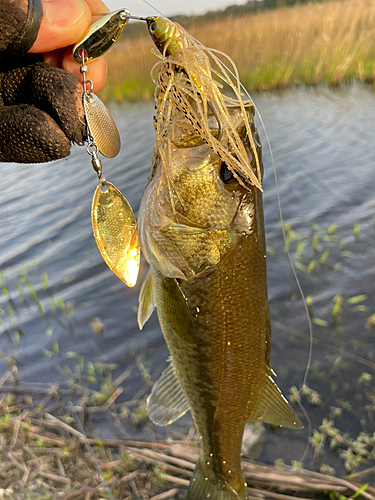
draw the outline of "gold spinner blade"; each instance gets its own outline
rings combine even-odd
[[[115,123],[112,117],[103,102],[94,93],[84,93],[83,100],[87,123],[91,134],[100,153],[108,158],[113,158],[119,153],[121,146],[121,141],[119,133]]]
[[[135,285],[137,280],[140,262],[140,249],[138,244],[137,223],[133,212],[128,202],[118,189],[112,184],[108,182],[104,182],[97,187],[94,195],[92,205],[92,224],[95,239],[100,252],[103,258],[112,271],[127,285],[132,288]]]
[[[75,61],[81,65],[83,51],[85,55],[85,64],[89,63],[95,60],[101,56],[111,48],[113,44],[117,42],[124,30],[130,18],[133,17],[127,9],[120,9],[109,13],[103,13],[103,16],[89,27],[83,37],[73,48],[73,52],[72,54]]]

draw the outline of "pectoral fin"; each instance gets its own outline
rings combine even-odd
[[[170,358],[168,367],[163,372],[160,378],[155,384],[147,401],[147,410],[149,418],[156,424],[161,426],[165,426],[170,424],[185,414],[189,410],[189,406],[182,391],[181,387],[178,381],[172,360]]]
[[[142,285],[139,297],[139,304],[137,317],[140,330],[142,330],[143,326],[147,322],[155,308],[154,293],[152,275],[150,270],[149,270],[142,284]]]
[[[195,341],[192,335],[193,327],[193,321],[192,314],[190,310],[188,302],[177,280],[172,278],[166,278],[156,269],[151,266],[154,286],[154,290],[158,305],[158,313],[159,321],[163,331],[169,329],[183,341],[190,343],[194,343]]]
[[[265,389],[260,402],[252,420],[256,420],[274,425],[289,428],[300,429],[304,428],[301,422],[294,412],[292,408],[271,377],[267,376]]]

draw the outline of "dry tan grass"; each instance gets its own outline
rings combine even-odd
[[[199,456],[198,442],[192,441],[190,433],[185,439],[165,442],[150,442],[128,441],[113,439],[101,440],[87,437],[74,427],[64,422],[62,416],[57,417],[51,414],[52,410],[40,405],[34,408],[31,397],[0,394],[0,498],[8,500],[103,500],[110,497],[109,490],[115,500],[128,500],[137,499],[162,500],[183,498]],[[244,459],[242,463],[248,497],[266,500],[299,500],[321,498],[323,494],[333,499],[358,497],[358,500],[375,500],[375,488],[369,485],[364,487],[362,479],[372,473],[372,467],[347,479],[342,479],[302,470],[266,465]],[[60,400],[54,411],[67,417],[66,409]]]
[[[356,79],[373,83],[375,75],[375,0],[338,0],[326,2],[298,5],[288,8],[261,12],[240,17],[231,17],[191,29],[190,33],[205,45],[225,52],[233,58],[238,68],[244,85],[250,90],[268,89],[284,87],[293,84],[305,84],[314,85],[322,83],[334,85]],[[149,98],[154,87],[149,76],[151,68],[157,59],[150,52],[152,43],[148,35],[117,45],[108,55],[109,71],[108,82],[101,95],[106,99],[127,100]]]

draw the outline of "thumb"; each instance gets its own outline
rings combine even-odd
[[[63,47],[74,44],[83,36],[86,30],[90,25],[92,20],[90,6],[83,0],[42,0],[43,10],[43,17],[37,38],[33,46],[29,52],[40,53],[48,52]]]

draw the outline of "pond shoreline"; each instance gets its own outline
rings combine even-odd
[[[38,403],[26,392],[33,392],[29,386],[22,397],[22,383],[16,394],[12,394],[12,384],[4,385],[5,377],[1,377],[0,386],[1,413],[0,420],[0,485],[1,499],[21,500],[26,497],[30,500],[70,499],[81,500],[107,499],[122,500],[141,498],[152,500],[183,499],[199,455],[199,443],[191,440],[191,432],[183,440],[153,441],[137,441],[114,439],[100,439],[94,429],[94,438],[87,437],[81,422],[89,417],[87,413],[92,408],[74,405],[58,389],[49,393]],[[338,478],[304,470],[301,466],[291,467],[280,465],[272,466],[243,459],[242,465],[247,487],[248,498],[260,498],[264,500],[283,500],[349,497],[355,496],[368,500],[375,500],[375,488],[363,482],[366,477],[366,471],[348,478]],[[107,413],[108,421],[112,412],[116,413],[115,402],[108,401],[95,411]],[[14,367],[9,370],[7,377],[16,373]],[[74,389],[70,395],[73,400],[77,397]],[[40,389],[35,390],[40,395]]]

